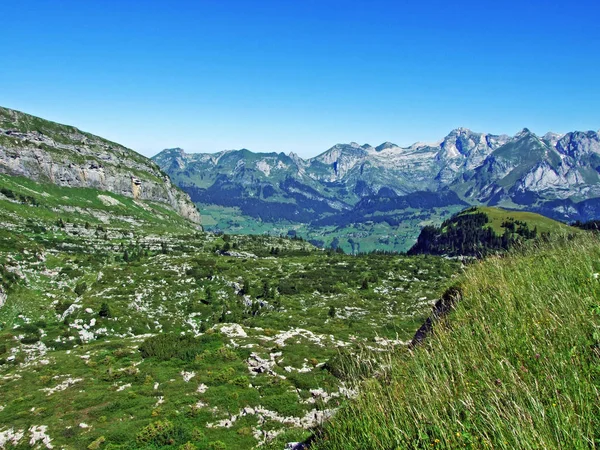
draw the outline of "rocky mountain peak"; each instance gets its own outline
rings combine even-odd
[[[527,128],[523,128],[521,131],[516,134],[514,138],[517,140],[520,139],[526,138],[533,137],[537,138],[537,136]]]
[[[398,146],[391,142],[387,141],[383,143],[375,148],[377,152],[380,152],[384,150],[389,149],[398,148]]]
[[[551,146],[552,147],[556,147],[556,145],[560,139],[565,135],[561,134],[552,132],[548,132],[542,136],[542,141]]]
[[[557,141],[556,148],[560,153],[576,158],[586,155],[593,154],[600,154],[600,135],[594,131],[581,132],[577,131],[565,134],[562,138]]]
[[[183,148],[175,147],[175,148],[171,148],[163,150],[161,153],[176,154],[178,154],[185,157],[186,153]]]
[[[468,128],[464,127],[459,127],[455,129],[454,129],[450,132],[448,136],[468,135],[474,134],[473,131]]]

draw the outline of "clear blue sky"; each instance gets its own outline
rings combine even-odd
[[[405,146],[417,141],[435,141],[460,125],[478,131],[513,134],[525,126],[536,132],[600,129],[600,2],[579,0],[369,1],[298,0],[240,1],[21,0],[2,4],[2,54],[0,58],[0,104],[84,129],[116,141],[150,156],[169,146],[206,152],[245,147],[255,151],[294,151],[304,156],[314,156],[338,142],[380,143],[389,140]]]

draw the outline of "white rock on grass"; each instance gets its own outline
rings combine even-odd
[[[189,372],[183,371],[179,374],[181,374],[185,383],[189,382],[196,374],[195,372]]]
[[[237,414],[225,419],[212,423],[207,423],[206,428],[231,428],[239,418],[249,415],[254,415],[258,417],[261,424],[268,420],[295,427],[307,429],[313,427],[322,423],[333,415],[334,411],[330,409],[322,410],[313,409],[307,412],[304,416],[300,418],[292,416],[286,417],[274,411],[259,406],[255,408],[245,407]]]
[[[229,325],[225,325],[221,327],[220,331],[224,334],[229,337],[247,337],[247,334],[242,327],[238,324],[233,324]]]
[[[106,206],[122,206],[122,203],[116,199],[112,197],[105,195],[100,194],[102,195],[98,195],[98,199]]]
[[[24,436],[24,430],[16,430],[13,428],[8,429],[0,431],[0,448],[3,449],[9,444],[12,446],[17,446]]]
[[[47,426],[43,425],[38,426],[31,426],[29,429],[30,434],[31,434],[29,442],[30,446],[35,446],[39,442],[43,444],[47,449],[51,449],[54,447],[51,443],[51,438],[46,434]]]
[[[66,389],[69,387],[81,381],[83,381],[83,378],[69,378],[64,381],[58,385],[53,388],[44,388],[40,391],[47,392],[48,397],[56,392],[67,390]]]

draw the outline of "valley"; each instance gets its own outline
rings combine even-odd
[[[278,187],[297,196],[298,205],[279,193],[278,202],[263,202],[268,185],[256,185],[262,197],[247,198],[239,186],[224,179],[209,191],[232,201],[228,206],[196,204],[199,187],[180,191],[155,163],[124,147],[88,133],[11,110],[0,110],[0,399],[0,448],[123,449],[280,449],[311,440],[315,448],[402,448],[413,445],[454,449],[458,442],[470,448],[511,448],[517,441],[503,425],[502,404],[520,412],[540,399],[530,416],[543,432],[533,437],[525,426],[517,438],[555,448],[556,435],[579,448],[596,433],[597,361],[597,236],[535,213],[471,205],[452,190],[418,191],[401,195],[383,188],[344,206],[332,199],[326,208],[343,207],[338,213],[317,211],[305,200],[316,193],[287,177]],[[558,379],[565,358],[579,365],[557,398],[552,380],[541,383],[525,375],[517,380],[511,367],[519,363],[523,374],[537,371],[535,352],[548,352],[545,368]],[[449,318],[431,313],[455,294],[462,302],[446,312]],[[433,331],[419,347],[410,341],[425,322]],[[291,220],[300,203],[302,214],[316,216],[312,222]],[[380,405],[404,423],[400,433],[387,412],[381,414]],[[483,379],[462,363],[481,364]],[[280,212],[293,215],[282,221],[274,215]],[[548,309],[534,301],[549,298]],[[450,435],[440,428],[452,422]],[[482,413],[482,403],[496,405]],[[564,430],[578,429],[574,439]],[[562,412],[550,413],[558,402]],[[252,219],[249,210],[263,215]],[[556,285],[546,283],[551,273]]]
[[[377,249],[398,252],[408,251],[423,226],[438,224],[468,206],[494,206],[534,212],[565,222],[590,220],[600,215],[600,137],[594,131],[536,135],[526,128],[512,136],[476,132],[459,127],[435,144],[417,143],[406,148],[387,142],[380,145],[337,144],[318,156],[304,159],[293,153],[255,153],[246,149],[207,153],[188,153],[179,148],[163,150],[152,159],[187,193],[209,220],[207,228],[212,231],[247,233],[297,234],[321,247],[339,246],[349,253],[369,252]]]

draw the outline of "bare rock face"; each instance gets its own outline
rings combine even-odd
[[[16,111],[0,107],[0,173],[22,176],[38,181],[44,181],[67,187],[88,187],[107,191],[141,200],[160,202],[172,208],[182,216],[195,223],[200,224],[201,220],[199,212],[186,194],[173,185],[167,175],[163,173],[155,163],[139,154],[120,145],[81,131],[73,127],[57,124]]]

